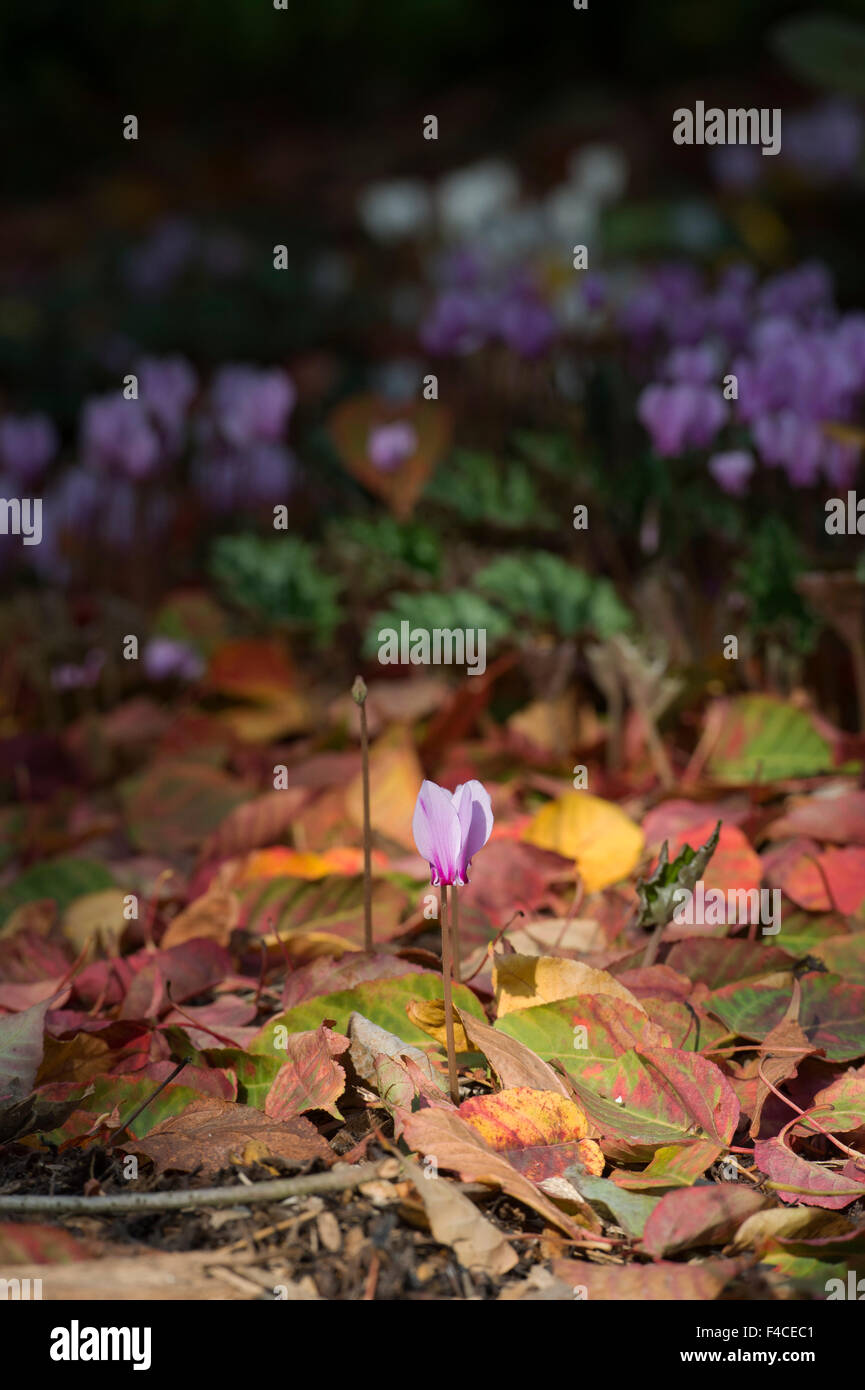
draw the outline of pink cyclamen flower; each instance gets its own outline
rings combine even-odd
[[[476,779],[459,785],[453,793],[427,779],[423,781],[418,797],[413,818],[413,835],[419,852],[430,864],[432,885],[462,885],[468,881],[468,871],[473,857],[487,842],[494,824],[489,794]]]

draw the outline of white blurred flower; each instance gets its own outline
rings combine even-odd
[[[418,180],[395,180],[369,185],[363,192],[358,202],[358,211],[361,222],[368,234],[380,242],[396,242],[417,235],[429,221],[431,212],[431,199],[426,185]]]
[[[570,184],[563,184],[552,190],[545,200],[545,211],[550,232],[557,242],[561,242],[568,252],[574,244],[583,244],[590,246],[598,225],[598,211],[596,203],[579,189]]]
[[[509,164],[498,160],[489,160],[452,172],[440,181],[436,191],[437,207],[445,232],[453,237],[466,237],[478,232],[488,220],[511,206],[519,195],[519,181],[516,173]]]
[[[569,164],[570,179],[588,199],[602,203],[616,201],[624,194],[628,177],[628,166],[624,154],[615,146],[600,144],[591,144],[583,147],[572,155]]]
[[[544,246],[546,239],[546,228],[543,213],[536,205],[507,210],[487,227],[482,244],[479,248],[481,262],[486,261],[498,265],[507,265],[517,261],[523,261]]]

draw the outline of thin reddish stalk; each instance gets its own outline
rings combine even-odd
[[[459,1105],[459,1092],[457,1074],[454,1031],[454,1020],[451,987],[452,962],[451,943],[447,909],[447,886],[443,883],[440,888],[440,913],[442,940],[442,967],[449,1087],[451,1099],[455,1105]]]

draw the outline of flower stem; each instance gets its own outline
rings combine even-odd
[[[452,964],[454,981],[459,984],[461,976],[461,959],[459,921],[459,898],[457,886],[453,885],[450,897],[451,909],[452,949],[453,960]]]
[[[449,1085],[451,1099],[455,1105],[459,1105],[459,1094],[455,1051],[453,1007],[451,989],[451,976],[453,968],[451,950],[451,942],[447,910],[447,886],[443,883],[440,888],[440,908],[442,943],[442,970]]]
[[[359,708],[361,743],[363,818],[364,878],[364,949],[370,953],[373,948],[372,921],[371,840],[369,761],[369,747],[368,726],[365,705],[367,687],[359,675],[352,686],[352,695]]]

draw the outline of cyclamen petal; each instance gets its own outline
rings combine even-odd
[[[461,833],[461,846],[459,866],[460,878],[467,883],[472,858],[488,841],[493,825],[493,817],[489,794],[479,781],[473,780],[459,785],[452,796],[459,817]]]
[[[482,784],[475,780],[459,785],[453,794],[425,779],[418,796],[413,819],[413,834],[418,850],[430,865],[432,885],[462,885],[468,881],[468,870],[474,855],[487,841],[492,830],[493,820],[490,798]]]
[[[413,835],[419,852],[430,865],[432,885],[449,885],[462,880],[458,878],[461,843],[460,821],[452,797],[445,789],[425,779],[419,793],[413,817]]]

